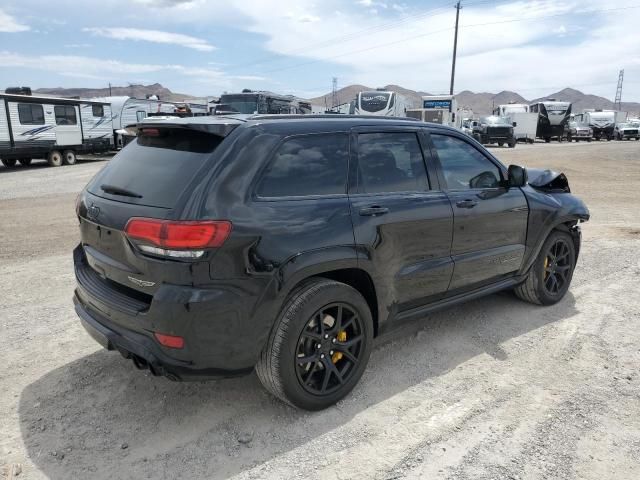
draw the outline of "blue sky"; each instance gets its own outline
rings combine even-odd
[[[104,0],[100,2],[5,0],[0,5],[0,87],[26,85],[34,87],[79,86],[94,87],[159,82],[174,91],[196,95],[215,95],[244,88],[261,88],[309,97],[329,92],[334,75],[341,86],[357,82],[373,87],[391,83],[439,94],[448,91],[455,10],[453,1],[333,0],[225,0]],[[567,86],[610,98],[614,96],[619,68],[625,68],[624,101],[640,101],[640,0],[621,0],[617,2],[541,0],[497,1],[463,0],[456,83],[456,90],[490,91],[514,90],[531,99]]]

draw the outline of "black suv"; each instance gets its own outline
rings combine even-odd
[[[77,208],[82,240],[74,252],[76,278],[75,308],[88,332],[107,349],[116,349],[138,367],[176,380],[238,375],[256,370],[265,387],[282,400],[299,407],[314,410],[329,406],[347,394],[359,380],[367,364],[373,339],[408,318],[421,317],[432,310],[505,289],[514,289],[517,295],[536,304],[554,304],[567,293],[580,246],[579,222],[590,217],[584,204],[571,194],[564,175],[512,166],[507,169],[475,140],[451,128],[409,120],[355,116],[286,116],[212,117],[148,120],[135,126],[137,138],[110,161],[78,197]]]

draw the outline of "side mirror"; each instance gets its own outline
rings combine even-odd
[[[512,126],[515,127],[517,127],[517,122],[513,122]]]
[[[526,169],[520,166],[514,165],[510,165],[508,168],[508,187],[522,187],[526,185],[528,178]]]

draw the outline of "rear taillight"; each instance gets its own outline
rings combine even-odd
[[[232,223],[228,221],[174,221],[134,217],[129,220],[125,228],[125,233],[143,252],[157,255],[178,258],[197,258],[202,256],[206,248],[216,248],[222,246],[230,234],[232,227]]]

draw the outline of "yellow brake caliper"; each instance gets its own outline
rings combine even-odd
[[[336,364],[337,362],[343,358],[343,353],[341,352],[334,352],[331,358],[332,362],[332,363]],[[337,337],[336,336],[337,341],[341,342],[345,342],[347,339],[347,335],[346,331],[339,331]]]

